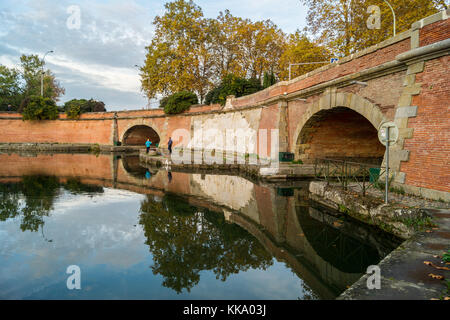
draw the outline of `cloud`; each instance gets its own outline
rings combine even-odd
[[[154,29],[152,23],[155,16],[164,14],[164,2],[155,0],[114,1],[84,0],[78,2],[41,0],[27,1],[2,0],[0,4],[0,20],[2,24],[0,32],[0,63],[11,67],[19,65],[20,54],[37,54],[41,56],[48,50],[54,50],[54,53],[46,57],[46,63],[66,90],[66,95],[61,98],[62,102],[75,98],[95,98],[105,102],[108,110],[129,109],[140,109],[148,103],[140,91],[140,79],[139,72],[133,65],[143,65],[145,58],[145,48],[151,41]],[[197,4],[202,7],[206,17],[215,18],[219,12],[229,8],[234,15],[255,20],[270,19],[286,32],[292,32],[301,27],[306,13],[299,0],[285,0],[281,3],[273,0],[230,0],[224,1],[196,0]],[[75,4],[80,9],[80,29],[71,29],[67,27],[67,20],[71,14],[67,9]]]

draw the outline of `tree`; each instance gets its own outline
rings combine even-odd
[[[54,101],[49,98],[46,98],[38,96],[30,96],[29,101],[23,110],[22,115],[24,120],[54,120],[58,118],[59,114],[58,109]]]
[[[163,285],[180,293],[185,289],[189,292],[200,280],[200,272],[204,270],[212,270],[218,279],[225,281],[230,274],[234,274],[253,268],[267,269],[272,263],[272,257],[254,237],[237,225],[227,223],[222,214],[198,208],[191,205],[184,199],[174,195],[166,194],[161,201],[149,196],[141,204],[140,224],[142,225],[147,239],[146,243],[153,256],[152,270],[155,275],[159,274],[163,276]]]
[[[205,100],[205,104],[218,103],[225,106],[227,96],[232,95],[239,97],[255,93],[263,88],[259,80],[255,78],[249,79],[238,77],[232,74],[228,74],[222,81],[219,85],[208,93]]]
[[[84,99],[74,99],[67,101],[64,105],[64,109],[69,119],[77,119],[82,113],[93,112],[106,112],[105,104],[101,101],[97,101],[92,98],[88,100]]]
[[[251,22],[248,18],[240,24],[239,28],[238,39],[240,46],[237,57],[246,72],[246,78],[256,78],[261,80],[265,71],[278,73],[277,67],[277,63],[285,47],[285,34],[270,20]]]
[[[150,99],[159,94],[167,96],[173,93],[186,90],[196,93],[201,104],[205,101],[206,94],[228,74],[233,74],[238,77],[262,80],[265,71],[278,74],[278,61],[284,49],[285,41],[285,34],[270,20],[254,22],[231,16],[229,11],[221,12],[216,19],[204,19],[202,9],[190,1],[178,0],[166,4],[166,13],[162,16],[157,16],[154,21],[156,31],[151,43],[147,48],[147,53],[145,65],[141,70],[142,82],[142,89]]]
[[[335,54],[341,56],[346,56],[350,54],[392,37],[393,29],[392,31],[393,19],[390,9],[383,0],[373,0],[369,2],[362,0],[302,0],[303,3],[309,7],[307,19],[308,23],[308,30],[319,37],[320,41],[330,49]],[[409,29],[412,23],[446,8],[445,1],[439,0],[389,0],[395,11],[397,18],[397,32],[405,31]],[[366,23],[370,14],[366,11],[370,5],[376,5],[380,8],[381,18],[381,29],[369,29]]]
[[[22,72],[22,77],[25,83],[25,87],[23,88],[24,98],[29,97],[33,95],[40,95],[41,89],[41,73],[45,65],[44,61],[39,59],[38,55],[23,55],[20,57]],[[48,70],[44,70],[43,85],[43,97],[49,98],[54,101],[57,102],[60,96],[65,93],[65,89],[56,81],[55,77],[51,71],[47,69]]]
[[[309,40],[307,36],[299,31],[296,31],[296,33],[289,35],[287,42],[286,48],[279,60],[279,76],[280,80],[289,80],[289,63],[301,63],[325,61],[329,61],[330,55],[329,51],[324,47],[317,44]],[[292,66],[291,73],[292,71],[291,77],[292,79],[324,65],[316,64],[310,64],[308,65],[302,65]]]
[[[101,193],[105,191],[101,187],[83,184],[77,179],[68,179],[65,184],[60,183],[58,178],[54,176],[33,175],[31,176],[23,176],[21,181],[14,183],[0,183],[0,221],[4,221],[20,217],[21,221],[20,227],[23,232],[26,231],[36,232],[44,226],[44,217],[49,215],[55,201],[60,194],[60,186],[74,194],[88,193]]]
[[[157,16],[154,21],[155,29],[155,36],[147,50],[146,62],[142,70],[142,77],[148,77],[148,81],[142,81],[142,87],[149,99],[155,97],[159,93],[167,96],[173,93],[186,90],[195,92],[202,102],[211,84],[212,63],[210,45],[210,21],[202,18],[203,14],[201,8],[194,4],[193,1],[178,0],[173,2],[165,4],[166,11],[163,16]]]
[[[0,110],[7,110],[9,104],[13,110],[22,112],[30,100],[30,96],[40,96],[41,90],[41,74],[45,63],[39,59],[37,55],[23,55],[20,57],[21,65],[20,69],[8,68],[0,64]],[[48,98],[56,102],[65,91],[56,80],[51,71],[44,69],[43,86],[43,97]]]
[[[174,94],[168,97],[164,105],[164,112],[167,114],[176,114],[181,113],[190,108],[190,106],[198,103],[198,98],[194,93],[187,91],[183,91]]]
[[[0,111],[8,110],[8,106],[11,105],[13,110],[17,110],[20,104],[21,100],[20,74],[18,70],[13,68],[8,68],[0,64]]]
[[[277,82],[276,78],[273,72],[270,73],[270,74],[267,72],[264,73],[263,83],[263,87],[264,89],[269,87],[273,85]]]

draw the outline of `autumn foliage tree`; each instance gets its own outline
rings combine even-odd
[[[286,34],[270,20],[256,21],[233,16],[228,10],[221,12],[216,19],[205,18],[201,8],[191,0],[176,0],[165,4],[166,13],[154,19],[155,35],[147,49],[145,65],[141,69],[142,89],[150,99],[160,95],[166,97],[174,93],[184,91],[194,92],[198,97],[200,103],[204,103],[209,92],[208,101],[213,101],[211,90],[217,93],[222,82],[229,75],[246,79],[257,79],[262,85],[264,74],[272,75],[271,82],[289,80],[289,63],[295,63],[328,61],[332,57],[346,56],[392,37],[393,31],[392,13],[384,0],[301,0],[309,9],[307,20],[308,26],[304,32],[297,31],[292,34]],[[397,34],[410,28],[412,23],[446,8],[446,0],[389,0],[395,10],[397,18]],[[369,28],[367,22],[373,12],[369,11],[369,6],[378,6],[380,10],[380,29]],[[296,77],[323,65],[316,64],[292,67],[292,77]]]
[[[308,25],[307,30],[317,36],[319,40],[337,56],[346,56],[353,53],[385,40],[393,36],[393,16],[389,7],[384,0],[300,0],[309,8],[307,18]],[[410,28],[412,23],[446,8],[445,0],[389,0],[396,14],[396,33],[405,31]],[[369,6],[377,6],[380,10],[380,28],[369,28],[367,22],[373,12],[368,11]]]
[[[149,98],[153,98],[158,94],[165,96],[182,91],[190,91],[196,93],[202,104],[208,92],[219,84],[229,74],[242,78],[262,80],[265,72],[277,76],[280,72],[279,60],[286,48],[286,35],[270,20],[253,22],[250,20],[232,16],[228,10],[220,13],[217,19],[204,19],[202,9],[192,1],[178,0],[165,4],[166,11],[164,15],[155,17],[154,24],[156,29],[154,38],[148,47],[145,66],[141,70],[143,90]]]

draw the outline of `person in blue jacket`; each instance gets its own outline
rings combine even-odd
[[[149,138],[148,138],[145,144],[146,146],[146,152],[149,153],[150,147],[152,143]]]

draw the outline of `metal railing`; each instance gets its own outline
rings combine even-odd
[[[379,188],[380,184],[379,178],[384,175],[386,171],[385,167],[378,166],[373,164],[359,163],[350,161],[333,159],[319,159],[315,159],[314,174],[316,179],[323,180],[330,184],[330,182],[334,182],[346,190],[350,187],[357,187],[358,191],[361,191],[362,195],[365,196],[368,189],[373,188]]]

